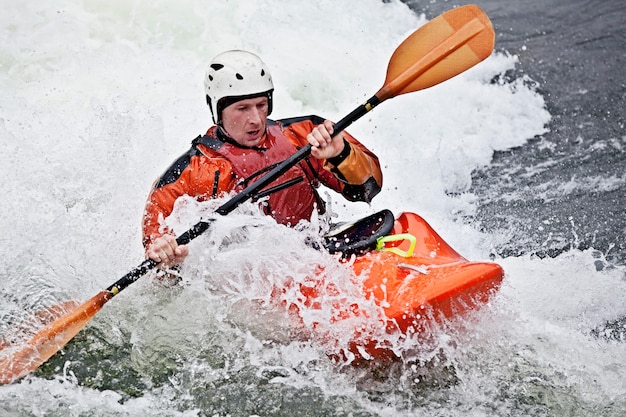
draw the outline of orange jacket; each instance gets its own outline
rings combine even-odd
[[[306,137],[316,125],[322,123],[323,119],[316,116],[307,116],[276,121],[267,120],[267,137],[254,149],[238,147],[228,141],[216,126],[209,129],[206,136],[195,138],[189,150],[178,158],[155,182],[149,195],[143,218],[143,243],[146,247],[156,238],[170,232],[160,223],[173,212],[174,204],[178,197],[188,195],[202,201],[242,189],[247,178],[253,182],[251,168],[259,168],[259,160],[267,159],[267,154],[282,155],[288,150],[288,156],[307,144]],[[369,202],[380,191],[382,184],[382,175],[378,158],[349,134],[344,131],[344,137],[349,144],[341,155],[330,160],[319,160],[311,156],[287,172],[285,178],[303,176],[305,181],[271,195],[267,204],[273,207],[267,212],[281,223],[293,225],[302,218],[308,219],[316,206],[320,212],[324,211],[323,203],[315,189],[321,184],[340,193],[348,200]],[[267,152],[269,146],[283,146],[278,152]],[[285,181],[278,178],[270,187]],[[248,157],[237,157],[242,153],[247,153]],[[281,161],[267,160],[268,164]],[[296,205],[294,199],[302,204]]]

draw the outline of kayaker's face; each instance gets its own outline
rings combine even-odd
[[[250,147],[257,146],[261,141],[265,132],[266,124],[269,108],[268,97],[257,97],[238,101],[224,108],[222,112],[222,126],[229,136],[241,145]]]

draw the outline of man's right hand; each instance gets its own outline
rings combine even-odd
[[[188,255],[188,249],[186,245],[179,246],[174,236],[170,235],[164,235],[154,240],[146,251],[146,257],[151,259],[159,263],[161,269],[166,269],[183,262]]]

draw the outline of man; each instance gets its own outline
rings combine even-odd
[[[175,161],[155,183],[149,195],[143,219],[143,241],[147,257],[168,266],[179,264],[188,254],[187,246],[178,246],[174,237],[161,222],[172,212],[176,199],[186,194],[201,201],[242,189],[262,176],[268,167],[287,158],[308,143],[312,145],[311,156],[290,169],[269,187],[284,183],[292,185],[271,194],[262,202],[265,213],[275,218],[278,223],[292,226],[303,220],[309,220],[314,210],[324,213],[324,203],[315,189],[322,184],[342,194],[347,200],[369,202],[382,188],[382,175],[378,158],[349,134],[342,132],[333,137],[333,122],[314,116],[301,117],[275,121],[267,118],[272,112],[273,83],[268,69],[258,56],[246,51],[234,50],[217,55],[207,68],[205,80],[206,99],[215,124],[206,134],[195,139],[190,149]]]

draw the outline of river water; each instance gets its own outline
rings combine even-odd
[[[308,321],[324,321],[325,308],[296,326],[281,309],[267,302],[273,288],[305,276],[319,264],[332,268],[340,292],[367,309],[367,301],[333,259],[304,245],[302,237],[313,230],[288,230],[254,214],[252,205],[217,221],[210,232],[193,242],[181,285],[170,287],[146,276],[110,302],[70,344],[31,376],[0,388],[0,416],[263,416],[286,415],[333,416],[622,416],[626,411],[626,303],[624,177],[625,146],[624,113],[625,6],[619,1],[544,1],[477,1],[492,18],[496,31],[496,54],[472,70],[432,89],[392,99],[349,128],[380,157],[385,171],[385,188],[371,205],[348,203],[332,195],[332,212],[340,218],[354,218],[383,208],[420,213],[457,250],[469,259],[498,261],[507,273],[496,299],[480,312],[432,332],[432,337],[400,363],[355,368],[335,363],[328,357],[351,329],[332,325],[316,329],[324,337],[306,337]],[[9,335],[18,322],[44,307],[68,300],[84,300],[111,284],[142,259],[139,226],[145,198],[153,180],[211,121],[201,91],[204,68],[211,57],[225,49],[242,48],[258,52],[271,68],[276,85],[274,118],[313,113],[337,120],[380,88],[392,49],[427,19],[462,2],[349,0],[315,2],[267,0],[232,2],[226,0],[165,2],[70,0],[46,3],[38,1],[2,2],[0,66],[0,159],[4,197],[1,202],[0,333]],[[184,201],[170,224],[182,231],[216,207]]]

